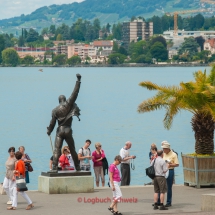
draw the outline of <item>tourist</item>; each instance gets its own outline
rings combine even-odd
[[[28,166],[29,163],[32,163],[32,161],[27,153],[25,153],[25,148],[24,146],[20,146],[19,149],[19,150],[22,154],[22,160],[24,161],[25,165],[25,177],[26,183],[30,183],[29,175]]]
[[[11,205],[13,200],[12,190],[16,185],[15,178],[13,172],[15,168],[15,164],[16,160],[15,155],[15,149],[14,147],[10,147],[8,150],[9,156],[5,164],[6,168],[6,174],[3,183],[3,187],[5,191],[9,198],[9,201],[6,203],[9,205]]]
[[[152,149],[156,149],[155,148],[157,149],[157,147],[155,143],[152,143],[151,146],[149,154],[149,159],[151,163],[152,155],[153,157]]]
[[[68,146],[64,146],[62,149],[62,154],[59,159],[60,167],[61,165],[62,170],[75,170],[74,163],[73,159],[72,158],[71,154],[69,150],[69,147]]]
[[[101,177],[102,185],[103,186],[105,185],[105,181],[103,169],[103,165],[102,160],[105,156],[105,154],[103,150],[101,149],[101,145],[100,143],[96,143],[95,146],[96,149],[92,154],[94,166],[94,169],[96,181],[96,186],[99,187],[99,182]]]
[[[126,145],[120,150],[120,155],[122,159],[121,166],[121,186],[126,186],[130,185],[130,159],[134,159],[137,157],[135,156],[130,156],[129,153],[129,149],[131,148],[132,144],[130,141],[128,141],[124,144]]]
[[[89,148],[91,144],[91,142],[88,138],[85,142],[85,145],[79,149],[78,154],[78,158],[80,161],[80,166],[81,170],[88,171],[90,171],[90,161],[92,158],[90,148]]]
[[[164,160],[163,159],[163,152],[162,150],[158,150],[157,153],[158,157],[151,162],[151,165],[155,164],[154,165],[155,172],[154,185],[154,210],[158,209],[158,198],[160,195],[160,210],[168,210],[168,208],[164,206],[164,202],[165,194],[167,190],[167,188],[165,174],[168,170],[168,166]]]
[[[53,166],[53,154],[50,159],[49,166],[50,170],[52,170]],[[58,163],[58,170],[62,170],[62,169],[59,162]]]
[[[174,168],[179,166],[179,162],[178,159],[177,154],[170,149],[170,144],[166,141],[164,141],[163,140],[161,148],[162,146],[164,153],[163,159],[167,162],[168,162],[169,166],[169,174],[167,178],[167,189],[168,187],[167,196],[167,202],[165,206],[168,207],[172,206],[172,188],[174,177]]]
[[[156,157],[157,159],[158,154],[157,156],[157,149],[156,145],[154,143],[155,146],[152,146],[151,149],[151,157],[150,162],[152,162]]]
[[[115,215],[122,215],[119,211],[118,213],[117,204],[122,196],[122,194],[120,188],[120,174],[118,169],[117,166],[121,163],[122,159],[120,155],[119,155],[115,157],[114,161],[109,167],[109,173],[110,187],[112,188],[113,194],[113,201],[109,208],[108,209]]]
[[[27,194],[25,192],[21,191],[18,192],[16,186],[14,186],[12,190],[13,194],[13,197],[12,206],[7,208],[9,210],[16,210],[17,206],[17,201],[18,193],[20,193],[23,198],[27,201],[28,205],[26,208],[26,210],[29,210],[34,207],[31,200]],[[24,177],[25,179],[25,164],[23,160],[22,159],[23,154],[19,151],[15,153],[15,156],[17,160],[15,166],[15,170],[13,172],[15,176],[19,176],[19,175]]]

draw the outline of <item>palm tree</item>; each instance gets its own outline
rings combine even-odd
[[[181,82],[179,86],[159,86],[153,83],[148,81],[142,82],[139,85],[148,89],[149,90],[156,90],[158,91],[156,95],[144,101],[140,104],[138,108],[138,112],[142,113],[149,112],[160,109],[164,108],[166,111],[165,116],[163,121],[165,129],[170,129],[174,118],[178,114],[180,110],[185,110],[190,111],[193,115],[191,122],[192,128],[195,134],[195,152],[198,154],[214,154],[214,140],[215,116],[215,66],[213,66],[209,75],[207,75],[205,70],[204,72],[200,71],[194,73],[194,77],[195,81],[191,81],[186,83]]]

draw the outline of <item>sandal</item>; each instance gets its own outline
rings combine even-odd
[[[16,210],[16,208],[14,207],[7,207],[7,210]]]
[[[32,204],[31,204],[27,206],[26,209],[27,210],[29,210],[35,206]]]
[[[109,207],[108,210],[110,210],[113,214],[114,212],[113,208]]]
[[[121,215],[123,214],[118,211],[114,211],[114,213],[112,214],[117,215]]]

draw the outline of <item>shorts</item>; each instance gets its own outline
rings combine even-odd
[[[105,182],[104,174],[103,170],[103,166],[97,166],[93,168],[95,169],[94,170],[96,181],[96,183],[97,181],[98,183],[101,176],[101,181],[104,182]]]
[[[157,193],[166,193],[167,191],[167,187],[166,178],[161,176],[156,176],[154,179],[154,192]]]
[[[81,166],[81,170],[86,171],[90,171],[90,166],[86,166],[88,165],[84,166]]]
[[[116,190],[111,192],[113,192],[113,200],[118,200],[116,201],[120,202],[120,197],[121,199],[122,195],[119,184],[121,183],[119,182],[113,181],[115,189]],[[112,185],[110,182],[110,186],[112,189]]]

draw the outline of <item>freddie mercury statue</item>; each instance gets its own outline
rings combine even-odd
[[[60,95],[59,98],[59,105],[55,108],[53,109],[52,114],[52,119],[51,119],[49,127],[47,127],[47,133],[50,137],[50,135],[54,128],[57,120],[58,122],[58,127],[56,133],[55,143],[55,147],[53,155],[53,168],[50,172],[57,172],[58,168],[58,161],[61,154],[61,150],[63,143],[64,139],[66,141],[70,150],[74,163],[76,170],[76,171],[80,171],[80,167],[78,157],[75,149],[75,145],[74,140],[72,134],[72,130],[71,128],[72,124],[73,116],[77,116],[80,122],[79,116],[80,114],[79,112],[80,110],[75,102],[78,96],[79,91],[81,82],[80,83],[81,78],[81,74],[76,74],[77,78],[76,84],[72,93],[70,97],[66,100],[66,98],[64,95]]]

